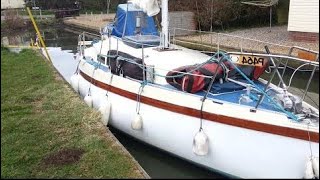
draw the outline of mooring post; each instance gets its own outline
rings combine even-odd
[[[42,11],[40,7],[39,11],[40,9],[40,19],[43,19],[42,15]]]

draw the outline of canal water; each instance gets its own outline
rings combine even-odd
[[[221,175],[199,167],[169,154],[158,149],[145,144],[127,136],[127,135],[111,127],[110,128],[111,131],[126,148],[152,178],[227,178]],[[61,69],[63,71],[68,71],[65,78],[68,82],[71,76],[76,69],[77,62],[74,58],[77,54],[77,43],[79,32],[75,32],[71,29],[61,25],[53,26],[46,28],[41,28],[41,33],[43,34],[46,44],[48,47],[51,58],[59,59],[59,61],[64,61],[64,67],[59,67],[59,62],[55,65],[57,69]],[[1,44],[8,45],[29,45],[31,38],[35,40],[35,31],[31,29],[21,32],[6,34],[1,33]],[[314,80],[309,89],[312,93],[306,98],[318,104],[319,104],[319,74],[315,73]],[[292,87],[305,89],[304,88],[307,82],[306,78],[308,78],[309,71],[304,72],[297,72],[292,82]],[[288,71],[284,78],[286,83],[290,78],[292,71]],[[72,68],[71,71],[67,69],[65,68]]]

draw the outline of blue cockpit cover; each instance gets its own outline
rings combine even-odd
[[[132,4],[128,3],[130,4],[119,4],[117,8],[116,17],[116,21],[112,24],[107,25],[108,29],[112,29],[111,35],[118,36],[116,37],[130,36],[135,35],[136,27],[136,16],[138,15],[142,15],[141,22],[141,35],[157,35],[159,34],[157,30],[156,26],[154,22],[153,17],[150,17],[140,9],[139,9]],[[124,31],[124,36],[123,34]]]

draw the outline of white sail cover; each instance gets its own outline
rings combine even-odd
[[[132,0],[128,1],[130,2],[141,9],[149,16],[153,16],[159,13],[160,11],[159,5],[158,4],[158,0]]]

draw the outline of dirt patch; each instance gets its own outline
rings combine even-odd
[[[42,113],[43,98],[44,97],[39,97],[35,99],[34,98],[33,102],[30,103],[34,106],[33,111],[38,114],[41,113]]]
[[[32,78],[33,80],[37,79],[41,79],[42,77],[39,75],[33,75]]]
[[[43,162],[44,166],[51,166],[49,165],[59,166],[63,165],[72,164],[78,162],[85,151],[83,149],[71,148],[65,148],[67,149],[62,149],[57,152],[50,154],[43,159]]]

